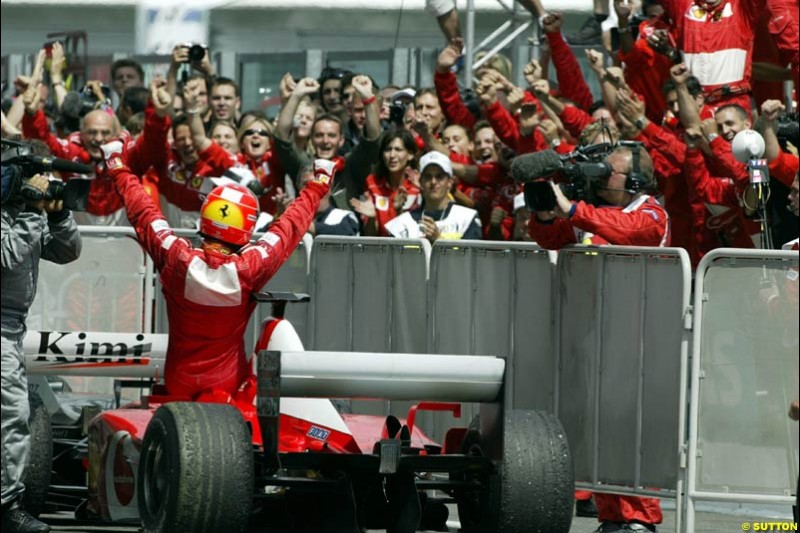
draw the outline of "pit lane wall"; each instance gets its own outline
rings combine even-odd
[[[412,352],[497,355],[507,358],[506,402],[515,407],[553,410],[560,416],[570,439],[579,486],[595,490],[678,498],[678,509],[686,509],[686,521],[678,530],[693,530],[693,503],[703,499],[788,503],[795,489],[797,470],[797,429],[785,416],[789,401],[798,397],[797,252],[717,250],[699,268],[692,306],[690,265],[683,250],[616,247],[578,247],[562,250],[558,257],[531,244],[457,241],[435,243],[383,239],[324,237],[305,241],[267,287],[312,293],[312,304],[290,306],[289,317],[310,349],[335,351]],[[149,331],[145,324],[156,324],[155,332],[167,332],[162,295],[154,287],[152,268],[128,229],[84,228],[84,253],[78,262],[64,266],[42,264],[40,291],[31,313],[29,329],[76,331]],[[357,411],[405,415],[408,402],[353,402]],[[434,437],[454,423],[447,416],[429,414],[419,422]],[[259,322],[270,313],[268,306],[260,306],[248,331],[247,346],[254,345]],[[469,423],[474,407],[466,406],[462,423]],[[688,505],[682,503],[681,493],[688,493]],[[691,433],[685,430],[691,413]]]

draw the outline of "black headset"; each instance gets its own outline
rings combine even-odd
[[[640,163],[640,151],[643,147],[642,143],[638,141],[619,141],[617,145],[627,147],[631,150],[632,156],[632,164],[631,169],[626,178],[625,189],[632,194],[636,194],[644,189],[648,186],[648,181],[642,173]]]

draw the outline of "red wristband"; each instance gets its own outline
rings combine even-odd
[[[376,101],[376,97],[375,95],[371,95],[371,96],[362,99],[362,103],[365,105],[367,105],[371,104]]]

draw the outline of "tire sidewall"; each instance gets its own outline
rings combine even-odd
[[[28,397],[30,411],[28,421],[30,447],[23,482],[25,489],[23,496],[23,504],[27,512],[37,517],[45,510],[46,500],[50,485],[52,469],[53,449],[52,429],[49,413],[37,393],[30,392]]]

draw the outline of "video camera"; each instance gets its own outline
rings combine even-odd
[[[551,149],[520,156],[514,159],[511,166],[511,174],[515,181],[524,183],[524,195],[526,207],[532,211],[549,211],[554,209],[556,205],[555,194],[550,185],[549,178],[560,175],[566,178],[566,182],[560,183],[559,187],[567,198],[574,201],[583,201],[595,205],[600,204],[597,192],[614,171],[605,159],[618,147],[623,146],[631,149],[633,156],[633,167],[626,180],[625,191],[635,194],[644,188],[645,181],[640,171],[639,152],[643,147],[642,143],[631,141],[620,141],[616,143],[600,143],[581,147],[568,154],[560,155]]]
[[[63,200],[65,208],[77,211],[86,210],[90,184],[90,180],[76,179],[65,183],[58,180],[51,180],[47,191],[43,192],[29,184],[29,180],[37,174],[54,171],[89,174],[93,172],[93,167],[62,159],[35,155],[31,143],[2,139],[2,193],[1,198],[3,206],[8,202],[22,202],[29,203],[44,200]]]

